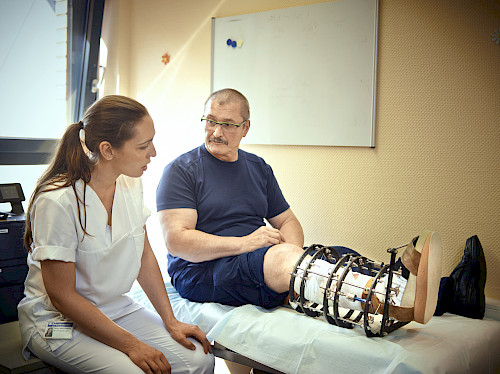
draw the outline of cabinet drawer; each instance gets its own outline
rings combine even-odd
[[[12,261],[0,261],[0,287],[15,285],[23,285],[28,272],[28,267],[24,259],[24,263],[19,264],[19,261],[10,260]]]
[[[11,222],[5,221],[0,221],[0,260],[4,260],[9,259],[25,257],[27,256],[27,252],[24,247],[23,243],[24,227],[24,222],[20,221],[15,221]]]
[[[0,324],[8,322],[18,320],[17,305],[24,296],[24,285],[16,285],[14,286],[4,287],[0,287],[0,300],[3,300],[0,304]]]

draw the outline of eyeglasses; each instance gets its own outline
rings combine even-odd
[[[215,126],[218,125],[226,132],[233,132],[246,123],[249,120],[246,120],[239,124],[232,123],[226,122],[218,122],[214,120],[202,117],[200,122],[205,122],[205,125],[207,129],[211,130],[215,129]]]

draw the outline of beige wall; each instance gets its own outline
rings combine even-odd
[[[405,243],[425,228],[440,232],[444,245],[444,275],[448,275],[461,259],[466,239],[477,233],[483,246],[489,271],[486,288],[487,297],[500,299],[500,171],[500,46],[492,42],[490,34],[500,26],[500,7],[497,0],[380,0],[375,148],[288,146],[244,146],[247,150],[257,153],[272,165],[284,193],[304,227],[306,243],[337,244],[349,246],[374,259],[387,262],[386,248]],[[156,123],[158,156],[144,180],[148,188],[147,197],[154,208],[154,190],[163,166],[175,156],[200,144],[203,136],[199,123],[203,102],[210,91],[210,69],[211,18],[321,2],[312,0],[258,0],[107,0],[108,27],[104,33],[111,58],[106,75],[105,93],[122,93],[137,98],[148,107]],[[171,54],[171,61],[166,67],[160,62],[164,52]],[[117,46],[128,52],[117,53]],[[315,131],[313,125],[303,131]],[[251,123],[254,127],[270,125]],[[120,88],[115,84],[119,74]]]

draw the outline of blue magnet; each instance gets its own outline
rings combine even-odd
[[[232,44],[232,40],[231,39],[227,39],[226,44],[229,46],[233,45]]]
[[[232,41],[231,47],[232,46],[234,49],[237,45],[237,42],[236,41]]]

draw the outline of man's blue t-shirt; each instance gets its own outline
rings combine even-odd
[[[238,150],[238,160],[234,162],[225,162],[213,157],[203,145],[183,154],[166,166],[156,192],[157,210],[181,208],[197,209],[198,220],[195,229],[211,234],[222,236],[234,236],[241,237],[249,234],[265,224],[264,219],[273,218],[290,208],[283,195],[271,168],[262,158],[242,150]],[[168,271],[171,277],[178,271],[189,265],[189,262],[168,254]]]

